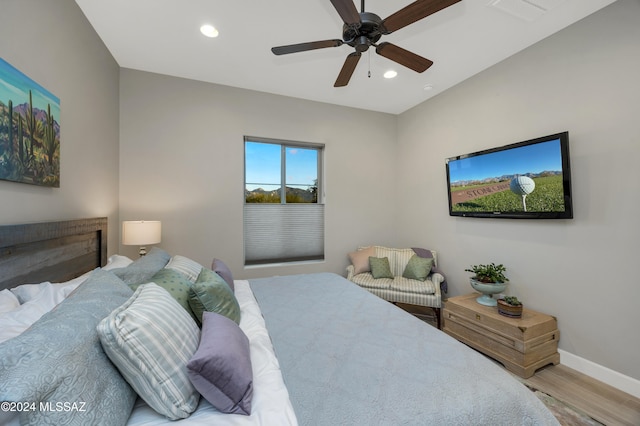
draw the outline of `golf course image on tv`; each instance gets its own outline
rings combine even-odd
[[[449,158],[447,162],[447,170],[449,205],[450,215],[457,216],[501,217],[520,218],[572,218],[568,148],[568,133],[558,134],[466,155]]]

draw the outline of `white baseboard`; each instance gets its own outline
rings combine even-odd
[[[629,394],[640,399],[640,381],[585,359],[570,353],[562,350],[558,350],[561,364],[580,372]]]

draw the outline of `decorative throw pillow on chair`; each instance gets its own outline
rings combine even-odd
[[[434,262],[433,258],[425,258],[413,255],[407,264],[403,273],[403,277],[417,280],[421,281],[425,281],[431,270]]]
[[[391,271],[388,257],[379,258],[375,257],[369,257],[369,261],[372,275],[374,279],[385,278],[389,278],[393,279],[394,277]]]

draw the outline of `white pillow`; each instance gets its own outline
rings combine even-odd
[[[14,288],[9,290],[17,297],[21,305],[31,300],[36,296],[47,286],[51,284],[50,282],[44,282],[37,284],[24,284]]]
[[[125,256],[115,254],[109,257],[106,265],[101,269],[108,270],[129,266],[127,265],[132,264],[133,260]]]
[[[37,284],[24,284],[10,290],[17,298],[21,304],[25,303],[31,300],[35,297],[46,287],[49,282],[45,282]],[[54,283],[54,287],[58,290],[62,291],[64,297],[67,297],[78,285],[86,280],[92,271],[91,271],[65,282]],[[116,254],[109,257],[107,264],[101,269],[108,270],[129,266],[128,265],[133,262],[130,258]],[[1,307],[0,312],[2,312]]]
[[[0,343],[18,335],[28,328],[43,315],[52,309],[65,298],[64,292],[57,289],[50,283],[40,283],[40,290],[32,299],[9,312],[0,314]]]
[[[187,276],[191,282],[195,282],[199,275],[202,270],[203,266],[196,262],[186,257],[178,255],[174,255],[165,267],[166,268],[175,270]]]
[[[140,285],[128,301],[115,310],[98,324],[97,329],[104,351],[130,385],[149,406],[159,413],[172,420],[188,417],[197,407],[200,396],[189,380],[186,365],[197,349],[201,332],[195,322],[183,307],[165,290],[154,283]]]
[[[18,299],[12,292],[7,289],[3,289],[5,290],[0,291],[0,313],[10,312],[11,311],[21,305]]]

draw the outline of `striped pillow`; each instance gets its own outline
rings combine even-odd
[[[195,282],[203,267],[203,266],[196,262],[186,257],[178,255],[174,255],[171,259],[165,267],[165,268],[172,269],[181,273],[187,276],[191,282]]]
[[[200,330],[192,318],[167,291],[153,283],[140,286],[130,299],[99,323],[97,329],[104,351],[126,380],[144,401],[154,410],[172,420],[188,417],[196,408],[199,401],[199,395],[189,380],[186,365],[197,349],[200,335]]]

